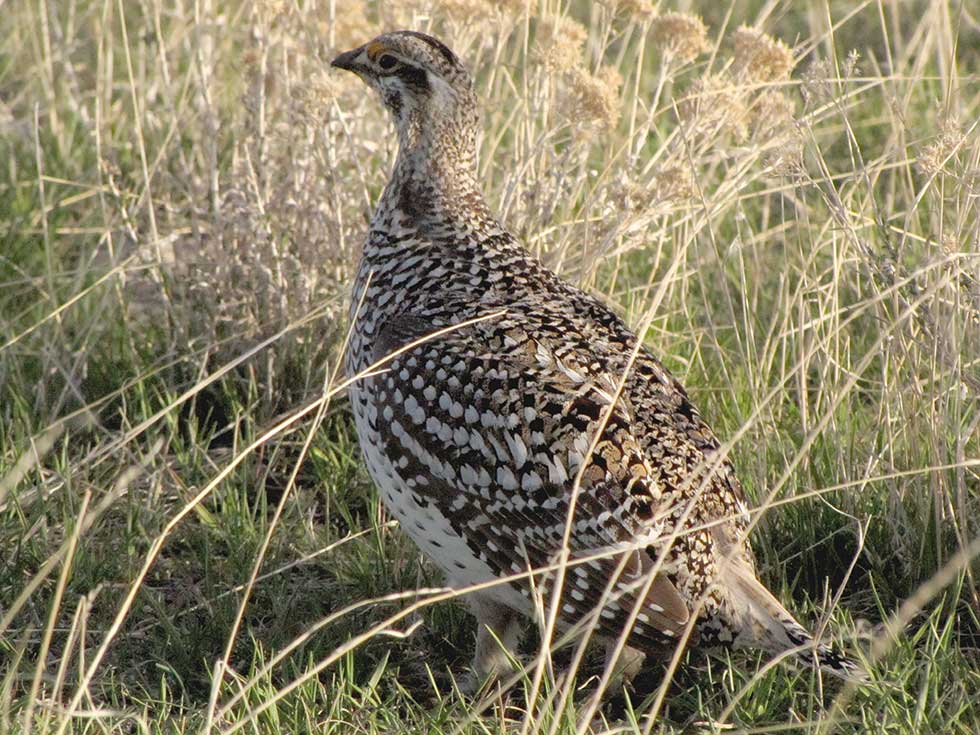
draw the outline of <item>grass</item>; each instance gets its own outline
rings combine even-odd
[[[871,684],[855,690],[753,655],[686,656],[670,681],[655,665],[630,693],[614,693],[588,718],[599,732],[975,733],[980,727],[980,609],[977,582],[980,440],[980,19],[967,3],[695,3],[708,29],[702,38],[689,18],[644,13],[644,3],[479,3],[176,3],[73,0],[8,6],[0,16],[0,648],[0,732],[574,733],[590,704],[586,693],[563,698],[562,653],[536,696],[507,710],[457,696],[452,680],[467,664],[475,635],[469,614],[387,516],[361,464],[337,369],[355,255],[395,150],[379,106],[355,81],[330,72],[328,59],[387,27],[417,27],[445,37],[474,70],[486,107],[480,169],[490,203],[546,262],[611,303],[635,326],[650,319],[645,338],[682,380],[730,450],[759,519],[752,539],[766,583],[800,616],[869,661]]]

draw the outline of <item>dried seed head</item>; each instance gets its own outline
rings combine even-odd
[[[654,19],[651,26],[652,38],[654,42],[665,54],[685,63],[692,61],[699,55],[708,49],[707,36],[707,29],[700,17],[685,13],[672,12],[661,15]]]
[[[802,94],[806,103],[823,103],[833,98],[833,87],[831,82],[834,76],[829,63],[826,59],[814,59],[802,73]]]
[[[620,111],[620,90],[622,79],[617,70],[611,66],[602,68],[596,76],[581,68],[574,68],[566,74],[566,92],[562,106],[566,118],[578,127],[596,129],[610,129],[616,126]]]
[[[347,48],[351,39],[372,37],[378,30],[377,26],[369,20],[364,3],[358,0],[350,0],[349,2],[337,3],[332,23],[333,36],[334,42],[344,48],[336,48],[338,52]],[[328,22],[321,30],[320,38],[330,38]]]
[[[255,5],[255,9],[268,21],[279,17],[288,14],[291,9],[290,4],[282,0],[259,0]]]
[[[671,202],[677,202],[689,199],[695,196],[696,190],[691,165],[674,165],[661,168],[655,176],[657,198],[662,201]]]
[[[610,200],[618,210],[636,214],[656,208],[667,208],[672,205],[691,199],[696,193],[691,166],[687,165],[667,164],[658,169],[648,181],[636,181],[625,170],[620,174],[619,179],[610,192]]]
[[[527,4],[524,0],[438,0],[437,7],[445,14],[452,18],[463,20],[481,20],[500,15],[511,15],[522,14],[527,10],[533,15],[536,8]]]
[[[260,53],[258,49],[253,47],[244,49],[240,57],[241,64],[251,72],[252,68],[260,62]]]
[[[682,118],[693,132],[705,135],[713,135],[723,132],[730,132],[737,140],[744,140],[748,133],[747,124],[750,113],[740,87],[726,74],[701,77],[692,84],[689,93],[679,106],[679,111]]]
[[[643,19],[650,17],[654,12],[653,4],[648,0],[601,0],[603,5],[610,7],[615,12],[620,12],[636,18]]]
[[[776,89],[766,88],[758,95],[751,107],[751,125],[753,133],[756,137],[763,135],[771,135],[784,128],[794,120],[795,112],[793,103],[790,97],[783,91]]]
[[[763,157],[763,165],[775,175],[789,178],[796,181],[803,181],[806,171],[803,161],[803,138],[798,132],[785,135],[781,140],[779,145],[775,147]]]
[[[946,165],[953,157],[966,138],[959,124],[951,118],[945,118],[940,122],[939,135],[932,142],[923,148],[916,161],[917,168],[927,176],[934,176],[943,171]]]
[[[749,26],[743,26],[734,33],[735,58],[736,63],[749,80],[756,82],[767,82],[782,81],[787,80],[794,66],[792,51],[785,43]]]
[[[342,76],[330,73],[326,68],[313,72],[303,85],[299,88],[294,101],[295,111],[306,125],[316,125],[325,118],[327,108],[333,102],[344,96],[360,90],[356,80],[350,75]]]
[[[624,175],[609,191],[609,200],[613,207],[613,211],[633,213],[640,212],[647,210],[652,206],[656,198],[654,190],[628,178]]]
[[[955,255],[960,252],[961,244],[959,237],[955,234],[950,232],[944,232],[940,238],[939,245],[942,252],[947,255]]]
[[[588,33],[585,27],[570,18],[558,16],[548,16],[538,23],[536,34],[536,48],[535,55],[540,63],[551,72],[565,72],[581,64],[584,44],[588,37]]]

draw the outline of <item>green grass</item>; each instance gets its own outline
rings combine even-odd
[[[530,20],[473,2],[423,4],[297,4],[72,2],[8,5],[0,15],[0,716],[0,732],[293,733],[574,733],[590,705],[587,660],[577,696],[563,697],[564,650],[530,702],[516,693],[508,710],[460,697],[452,685],[473,652],[473,621],[382,508],[361,462],[337,371],[356,252],[395,150],[379,106],[355,81],[331,73],[328,59],[385,28],[415,26],[443,35],[472,66],[486,107],[480,171],[491,203],[545,261],[610,302],[637,327],[650,315],[646,341],[676,373],[724,440],[760,519],[752,538],[765,581],[801,618],[868,661],[872,683],[856,690],[754,655],[686,655],[671,678],[653,664],[630,693],[611,692],[590,719],[605,717],[614,732],[976,733],[980,728],[980,565],[980,409],[980,18],[968,3],[694,3],[708,27],[707,48],[689,64],[666,54],[654,20],[621,4],[534,2]],[[755,80],[733,39],[745,22],[791,44],[796,65],[789,79]],[[560,11],[582,23],[588,37],[578,48],[567,26],[553,60],[588,73],[547,69],[542,17]],[[624,81],[610,109],[587,75],[614,66]],[[587,125],[568,117],[568,95],[595,114]],[[529,628],[523,651],[537,653],[537,632]]]

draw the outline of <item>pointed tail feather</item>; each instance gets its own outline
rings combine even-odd
[[[815,642],[812,637],[756,578],[752,570],[731,565],[727,574],[737,633],[733,644],[738,648],[757,648],[773,653],[782,653],[789,650],[797,650],[796,657],[810,666],[817,666],[825,672],[847,680],[867,681],[867,674],[858,663],[825,644]]]

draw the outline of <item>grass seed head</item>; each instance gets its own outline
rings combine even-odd
[[[536,9],[533,5],[529,5],[525,0],[499,0],[495,1],[481,0],[438,0],[437,7],[444,13],[452,18],[472,20],[476,19],[483,20],[499,15],[513,15],[522,14],[526,11],[533,15]]]
[[[290,13],[292,5],[284,0],[259,0],[255,4],[256,10],[263,15],[267,22]]]
[[[803,138],[799,129],[795,126],[786,128],[777,143],[763,157],[763,166],[776,176],[781,176],[796,182],[804,182],[806,172],[803,154]]]
[[[295,113],[303,119],[304,124],[313,126],[325,118],[328,106],[333,102],[340,99],[351,92],[352,83],[357,81],[347,77],[339,77],[325,69],[313,71],[304,86],[300,87],[296,100]]]
[[[588,37],[588,32],[585,27],[570,18],[552,15],[542,19],[538,24],[536,35],[536,58],[549,71],[553,73],[566,72],[581,65],[584,45]]]
[[[667,55],[683,63],[689,63],[708,49],[707,34],[707,29],[700,17],[687,13],[671,12],[659,16],[653,20],[651,28],[652,38],[655,44]]]
[[[653,15],[654,11],[653,4],[648,0],[602,0],[602,4],[608,6],[615,12],[620,12],[631,17],[638,19],[646,19]]]
[[[785,43],[749,26],[743,26],[734,33],[735,58],[737,66],[742,70],[748,80],[755,82],[774,82],[787,80],[794,66],[794,61],[791,49]]]
[[[750,118],[750,110],[741,87],[726,73],[715,75],[708,75],[696,80],[679,106],[680,116],[693,132],[704,135],[715,135],[722,132],[728,132],[737,140],[744,140],[748,134],[748,122]]]
[[[333,23],[334,38],[339,47],[349,48],[354,39],[373,37],[380,30],[378,26],[370,20],[364,3],[357,0],[349,2],[337,3]]]
[[[620,90],[622,83],[622,77],[614,67],[606,66],[594,76],[581,67],[570,70],[566,75],[566,95],[563,101],[563,110],[566,117],[579,128],[595,131],[613,129],[617,123],[620,112]]]
[[[960,126],[954,119],[947,117],[941,122],[938,136],[930,143],[923,148],[917,158],[916,165],[920,172],[927,176],[934,176],[943,171],[959,147],[963,144],[965,137]]]
[[[757,96],[752,105],[750,113],[750,126],[754,135],[758,137],[770,137],[776,134],[794,121],[795,111],[793,102],[789,95],[778,89],[766,88]]]
[[[824,59],[814,59],[803,72],[802,77],[803,84],[801,88],[804,100],[808,104],[823,104],[831,100],[834,95],[832,80],[835,76],[828,61]]]
[[[695,196],[696,190],[690,165],[669,162],[657,170],[648,181],[638,181],[631,171],[622,171],[610,192],[610,200],[617,210],[636,214],[656,209],[666,209],[673,205],[681,204]]]
[[[662,202],[679,203],[694,197],[697,191],[694,180],[691,165],[685,164],[666,165],[658,171],[654,179],[657,199]]]

